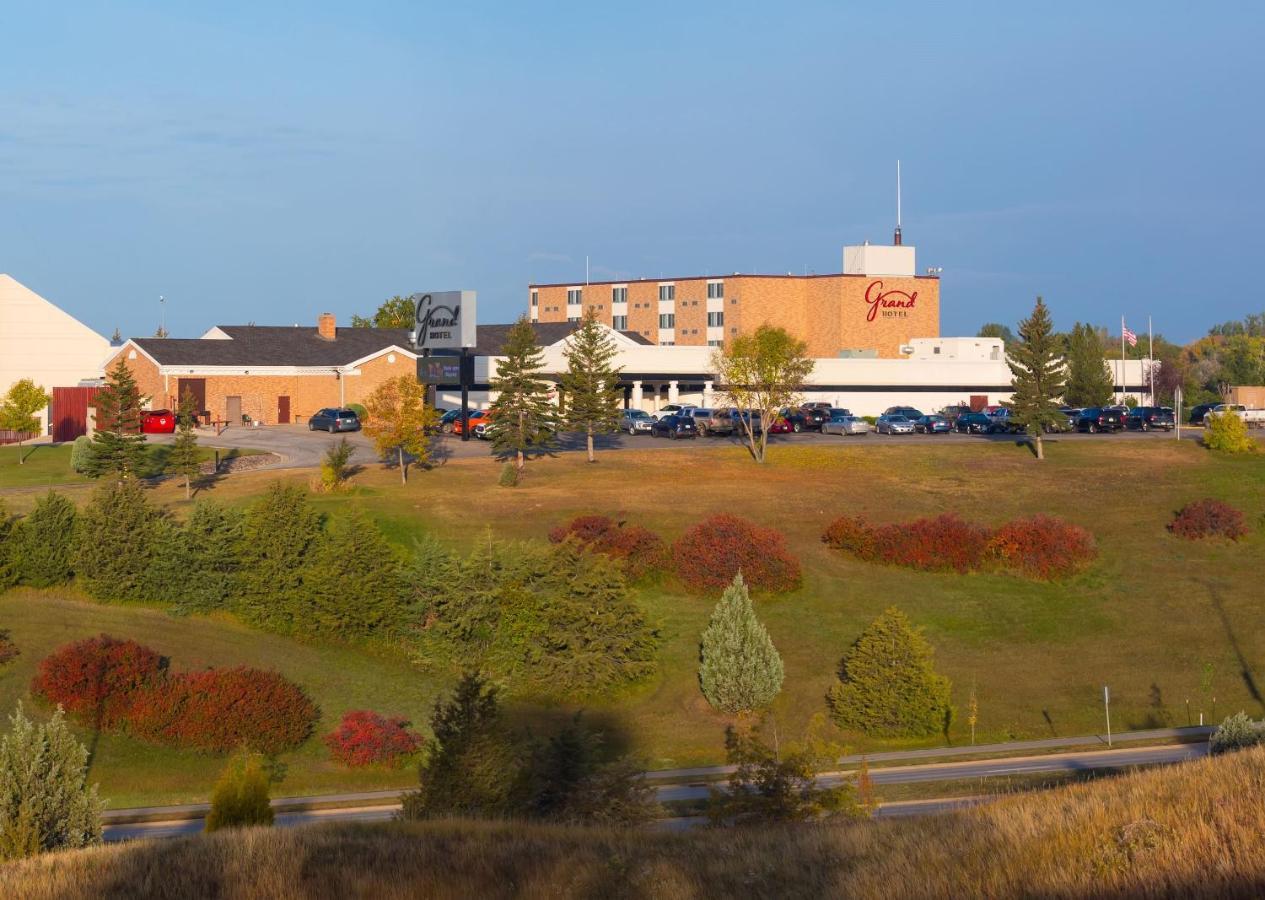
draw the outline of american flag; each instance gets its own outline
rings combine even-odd
[[[1131,346],[1137,346],[1137,335],[1122,324],[1123,334],[1123,340],[1127,342]]]

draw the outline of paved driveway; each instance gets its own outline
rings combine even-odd
[[[199,440],[203,445],[230,448],[251,448],[270,451],[281,457],[277,462],[264,468],[316,468],[328,447],[343,436],[309,431],[305,425],[274,425],[255,427],[228,428],[218,436],[208,431],[199,432]],[[798,435],[770,435],[770,446],[802,444],[860,446],[900,444],[914,447],[941,444],[978,444],[988,442],[1016,442],[1015,436],[950,434],[932,435],[891,435],[839,436],[808,432]],[[599,436],[596,441],[597,449],[606,452],[632,448],[684,452],[722,445],[742,446],[738,437],[712,437],[684,440],[653,439],[645,435],[633,436],[621,434]],[[443,434],[434,444],[438,460],[491,457],[490,443],[473,438],[464,442],[458,437]],[[1174,441],[1173,433],[1125,431],[1113,434],[1066,434],[1046,438],[1047,443],[1069,442]],[[363,465],[377,460],[371,443],[360,431],[344,435],[356,450],[351,462]],[[559,438],[558,453],[583,452],[586,443],[580,434],[564,434]],[[1197,440],[1202,430],[1183,428],[1182,440]],[[172,440],[168,435],[151,435],[149,439],[161,442]]]

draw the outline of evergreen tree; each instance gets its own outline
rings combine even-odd
[[[92,450],[85,469],[92,477],[115,476],[119,481],[137,477],[143,463],[145,435],[140,431],[143,399],[131,372],[121,357],[107,375],[107,382],[96,395],[96,428],[91,445]]]
[[[14,543],[12,537],[16,522],[9,514],[4,501],[0,499],[0,592],[15,583],[17,579],[17,573],[14,558]]]
[[[451,698],[437,700],[430,721],[433,739],[427,759],[420,769],[419,790],[404,795],[402,815],[406,819],[419,819],[439,816],[491,816],[507,814],[522,804],[522,765],[519,752],[502,722],[497,690],[476,673],[468,671],[457,684]]]
[[[213,789],[210,808],[205,821],[205,831],[210,832],[225,828],[271,825],[275,819],[269,797],[269,779],[261,754],[242,751],[232,757]]]
[[[20,583],[36,587],[46,587],[67,582],[71,576],[76,532],[75,526],[76,510],[72,502],[51,490],[37,501],[32,512],[18,522],[10,536],[11,548],[10,559]]]
[[[208,500],[199,500],[177,536],[178,567],[183,577],[169,579],[170,589],[164,596],[181,612],[203,612],[222,607],[236,594],[242,563],[243,514],[236,509]],[[197,573],[197,577],[189,577],[189,573]]]
[[[526,454],[529,449],[545,450],[553,444],[558,424],[558,413],[550,398],[551,385],[541,377],[543,353],[537,344],[534,331],[529,320],[524,315],[511,328],[497,364],[497,373],[490,386],[497,396],[491,407],[491,439],[494,451],[500,457],[514,457],[516,475],[521,476],[526,462]]]
[[[567,823],[638,824],[652,819],[658,810],[653,798],[655,792],[645,781],[644,775],[627,758],[604,764],[601,759],[602,735],[585,728],[578,715],[559,732],[544,741],[536,742],[531,755],[528,795],[525,802],[527,815],[534,818]]]
[[[88,751],[75,738],[65,723],[62,709],[58,709],[46,724],[37,724],[27,719],[20,702],[10,719],[11,730],[0,742],[0,861],[10,861],[58,849],[82,847],[100,842],[103,802],[97,797],[97,788],[87,784]]]
[[[0,405],[0,429],[14,431],[17,436],[19,465],[24,464],[22,445],[26,437],[37,433],[40,429],[40,421],[35,415],[47,407],[51,400],[50,396],[30,379],[22,379],[12,384]]]
[[[721,597],[702,636],[702,658],[699,675],[702,692],[714,709],[730,714],[750,712],[767,706],[779,693],[784,678],[783,663],[765,628],[757,619],[740,571]]]
[[[1107,366],[1105,348],[1101,331],[1088,323],[1076,323],[1067,339],[1067,375],[1064,399],[1070,405],[1083,408],[1104,406],[1111,402],[1114,391],[1111,375]]]
[[[572,335],[568,346],[563,352],[568,362],[568,369],[562,380],[567,402],[566,416],[568,425],[585,433],[589,463],[595,461],[594,435],[604,433],[612,433],[618,430],[622,397],[617,387],[621,369],[611,366],[618,353],[614,340],[605,328],[597,321],[595,312],[590,307],[581,325]]]
[[[243,526],[243,546],[241,575],[234,610],[248,623],[269,630],[285,633],[293,631],[295,611],[302,606],[306,567],[321,532],[321,519],[309,506],[304,490],[278,482],[273,483],[264,495],[247,510]]]
[[[870,735],[922,737],[934,734],[946,728],[950,717],[950,681],[934,671],[932,647],[902,612],[893,607],[888,609],[865,630],[844,656],[839,673],[839,682],[829,690],[828,701],[834,720],[840,727],[860,731]]]
[[[385,541],[377,527],[356,512],[335,518],[328,531],[320,539],[305,581],[302,606],[296,617],[297,629],[305,633],[333,635],[342,637],[394,631],[404,623],[406,591],[400,563],[393,548]]]
[[[1011,347],[1007,361],[1013,377],[1013,394],[1006,404],[1014,421],[1024,427],[1035,443],[1037,460],[1043,459],[1043,433],[1056,427],[1066,419],[1059,411],[1059,400],[1064,392],[1064,363],[1059,357],[1058,343],[1054,337],[1051,319],[1042,298],[1038,297],[1032,314],[1018,324],[1020,341]]]
[[[1001,338],[1007,347],[1016,340],[1015,335],[1008,326],[1000,323],[991,322],[983,324],[977,333],[977,336],[982,337]]]
[[[180,401],[177,417],[177,430],[175,439],[166,467],[166,473],[183,476],[186,494],[186,500],[191,499],[191,485],[193,480],[199,476],[201,463],[199,458],[195,425],[197,413],[197,400],[191,391],[186,390]]]
[[[106,483],[98,489],[78,517],[78,541],[74,567],[89,594],[107,600],[151,600],[154,555],[163,538],[162,514],[149,504],[142,487],[135,481]]]

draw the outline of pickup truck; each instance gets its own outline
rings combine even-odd
[[[1259,409],[1250,409],[1240,404],[1219,404],[1204,414],[1203,425],[1208,426],[1212,420],[1228,412],[1237,416],[1242,419],[1248,427],[1265,427],[1265,410]]]

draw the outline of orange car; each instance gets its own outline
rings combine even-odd
[[[482,410],[471,410],[468,417],[468,422],[471,429],[481,421],[486,421],[489,416],[488,411]],[[462,419],[458,417],[453,420],[451,427],[451,434],[458,435],[462,434]]]

